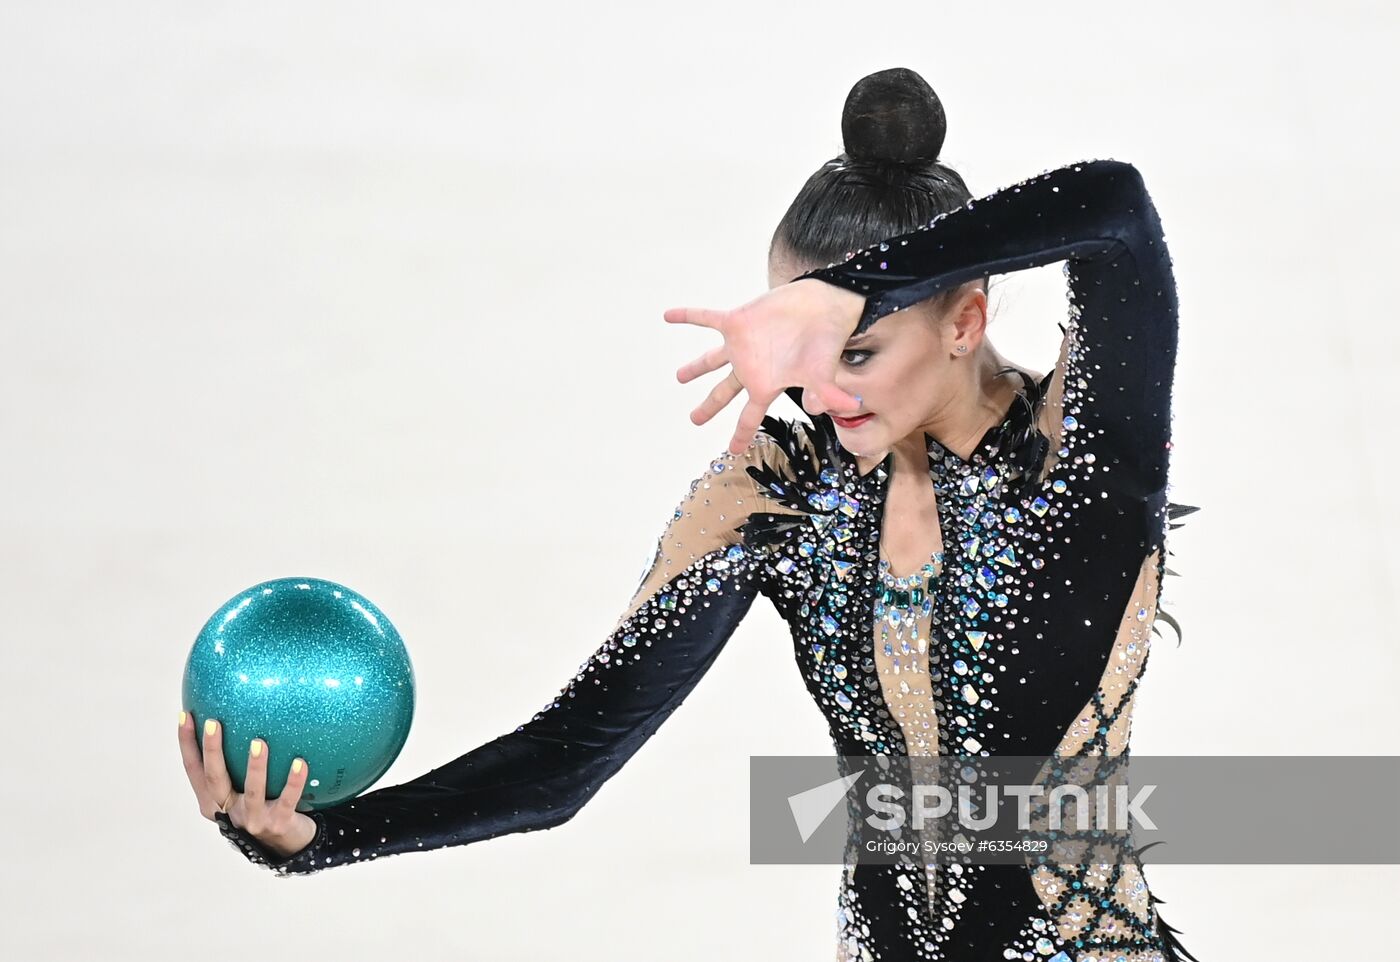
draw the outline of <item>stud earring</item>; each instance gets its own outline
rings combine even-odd
[[[965,353],[967,350],[967,345],[958,345],[956,349],[959,354]]]

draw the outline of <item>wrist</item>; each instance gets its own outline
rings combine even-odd
[[[303,813],[297,812],[292,827],[281,836],[261,840],[264,845],[280,858],[285,859],[300,853],[313,843],[318,833],[319,827],[317,820]]]
[[[865,295],[849,289],[831,285],[827,285],[832,292],[831,296],[841,305],[840,315],[845,325],[846,333],[851,334],[855,331],[865,310],[867,299]]]
[[[864,310],[867,295],[841,285],[818,277],[805,277],[793,283],[808,285],[812,292],[812,296],[820,297],[829,310],[822,312],[837,325],[854,331]]]

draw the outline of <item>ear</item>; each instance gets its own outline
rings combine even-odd
[[[979,281],[970,282],[955,295],[943,318],[945,347],[951,355],[957,353],[958,346],[965,345],[967,349],[961,356],[971,356],[980,345],[983,339],[987,322],[987,297]]]

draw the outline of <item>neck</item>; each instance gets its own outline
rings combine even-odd
[[[963,460],[969,459],[988,430],[1000,423],[1021,385],[1020,379],[1009,373],[998,376],[997,372],[1012,365],[985,341],[976,356],[965,367],[964,383],[939,410],[935,411],[913,434],[922,450],[925,433]]]

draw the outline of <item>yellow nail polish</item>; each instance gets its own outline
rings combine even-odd
[[[216,731],[216,721],[212,719],[207,719],[204,728],[206,735],[213,735]]]
[[[181,709],[179,716],[179,727],[182,728],[184,727],[187,717],[187,712]]]
[[[260,739],[254,739],[251,744],[251,753],[254,758],[259,757],[262,753],[262,743]]]
[[[292,770],[294,774],[301,772],[303,764],[302,760],[299,758],[293,761]]]

